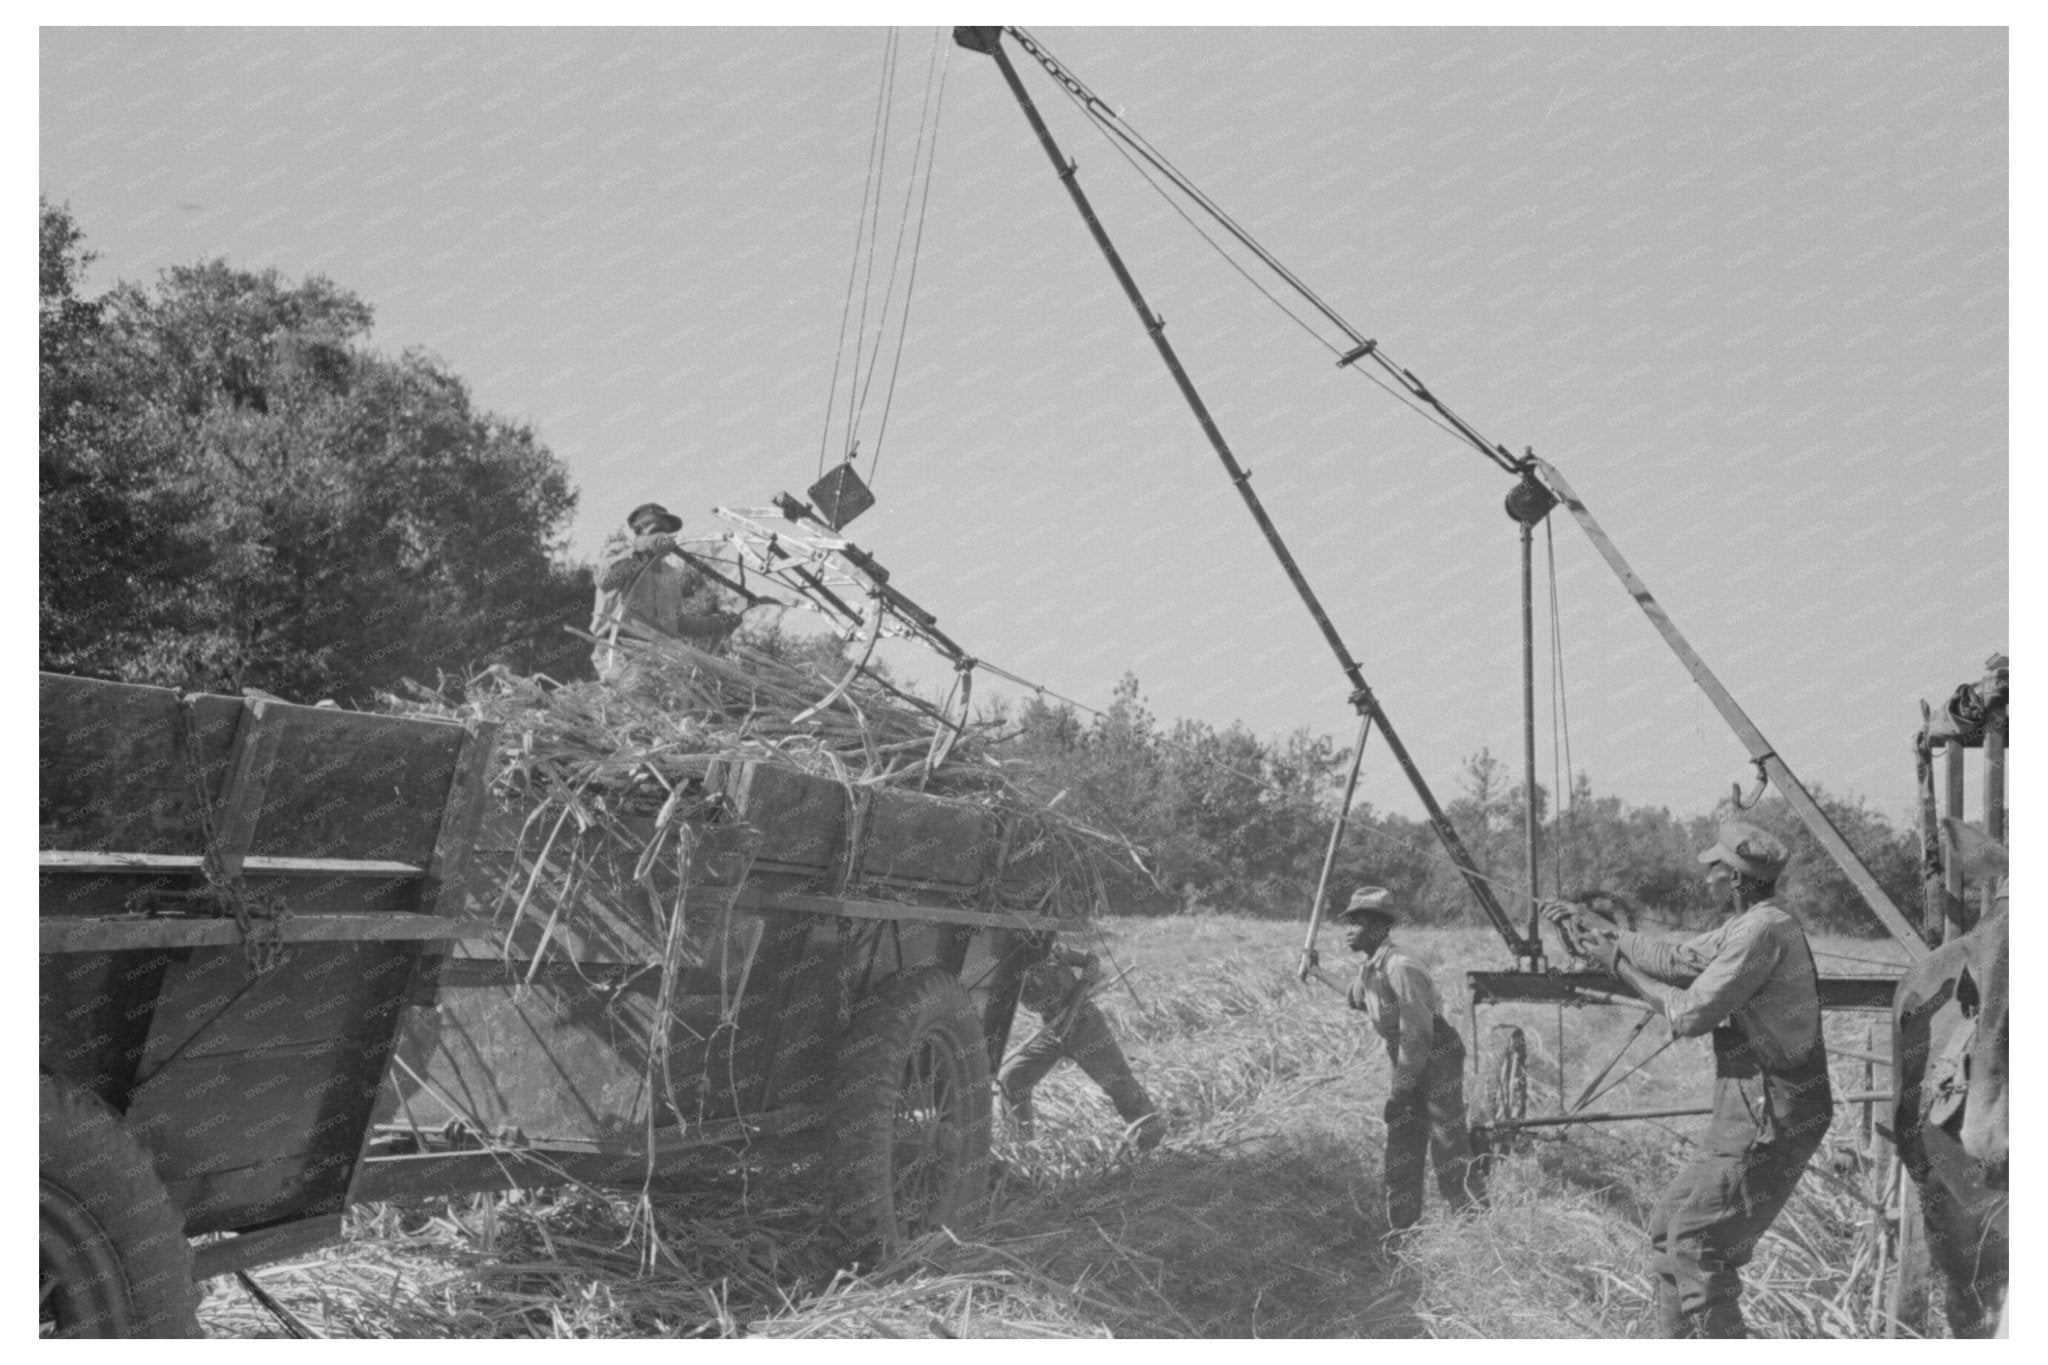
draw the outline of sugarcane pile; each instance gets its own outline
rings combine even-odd
[[[562,684],[497,668],[437,691],[415,684],[383,701],[393,713],[494,722],[498,728],[486,825],[502,832],[482,861],[498,882],[495,904],[482,905],[526,959],[561,941],[591,890],[637,883],[650,888],[655,920],[670,921],[684,882],[703,879],[706,867],[687,867],[694,832],[716,817],[718,794],[706,777],[715,763],[760,762],[834,780],[850,790],[884,787],[966,802],[1026,821],[1046,854],[1030,908],[1046,914],[1083,915],[1103,899],[1102,868],[1137,853],[1117,835],[1080,824],[1054,808],[1033,780],[1029,762],[999,756],[1006,738],[998,721],[950,714],[864,668],[838,675],[739,640],[718,655],[677,639],[618,639],[623,665],[610,680]],[[669,935],[650,922],[650,947]],[[708,858],[710,847],[700,839],[693,852]]]

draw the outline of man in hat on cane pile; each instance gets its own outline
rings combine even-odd
[[[642,633],[682,640],[704,650],[717,650],[739,624],[740,616],[727,610],[716,589],[702,577],[672,557],[683,521],[659,504],[649,502],[636,507],[628,516],[626,530],[608,540],[597,578],[597,591],[591,631],[599,639],[592,658],[600,677],[609,681],[621,675],[625,660],[615,643],[622,630],[630,637]]]
[[[1031,1138],[1034,1124],[1032,1093],[1036,1085],[1062,1060],[1073,1059],[1104,1091],[1125,1123],[1139,1152],[1155,1148],[1165,1135],[1165,1125],[1149,1095],[1135,1078],[1103,1015],[1089,995],[1100,977],[1096,955],[1056,946],[1026,972],[1020,989],[1020,1003],[1041,1017],[1040,1030],[1002,1064],[997,1082],[1007,1111],[1022,1138]]]
[[[1671,1337],[1739,1338],[1748,1335],[1739,1304],[1740,1270],[1791,1195],[1832,1121],[1832,1101],[1813,956],[1801,925],[1776,902],[1776,886],[1790,854],[1768,831],[1728,821],[1713,846],[1699,854],[1709,888],[1725,900],[1728,916],[1717,928],[1688,939],[1666,939],[1614,929],[1570,904],[1548,903],[1543,914],[1564,933],[1575,952],[1608,968],[1664,1013],[1676,1037],[1712,1033],[1716,1066],[1713,1114],[1693,1160],[1665,1190],[1649,1220],[1659,1333]]]
[[[1427,969],[1387,941],[1399,914],[1392,894],[1386,888],[1366,887],[1357,890],[1337,919],[1347,927],[1349,948],[1367,956],[1347,996],[1350,1007],[1364,1012],[1386,1046],[1393,1073],[1385,1108],[1386,1146],[1383,1170],[1392,1243],[1420,1219],[1424,1200],[1425,1159],[1434,1165],[1440,1194],[1453,1209],[1468,1209],[1481,1193],[1481,1169],[1472,1162],[1462,1085],[1465,1050],[1457,1031],[1444,1016],[1440,994]]]

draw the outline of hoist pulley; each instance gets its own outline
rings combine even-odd
[[[1524,469],[1520,479],[1505,497],[1504,506],[1508,516],[1524,527],[1533,527],[1541,523],[1557,504],[1558,498],[1535,477],[1530,470]]]

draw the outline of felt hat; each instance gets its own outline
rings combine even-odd
[[[648,532],[658,532],[673,533],[682,529],[683,521],[658,503],[649,502],[636,507],[628,516],[626,520],[628,526],[637,532],[643,531],[642,522],[652,523],[644,529]]]
[[[1697,855],[1697,861],[1703,864],[1720,863],[1734,870],[1765,881],[1775,882],[1789,860],[1789,852],[1783,843],[1766,831],[1745,823],[1732,821],[1721,824],[1717,843]]]
[[[1368,886],[1356,890],[1343,910],[1339,913],[1338,918],[1347,920],[1366,913],[1373,913],[1392,921],[1399,919],[1392,891],[1382,887]]]

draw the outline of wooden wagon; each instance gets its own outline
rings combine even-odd
[[[519,806],[485,796],[494,734],[487,728],[43,675],[40,700],[41,1324],[46,1334],[192,1335],[197,1280],[298,1253],[336,1234],[349,1204],[574,1181],[637,1188],[788,1158],[823,1168],[834,1226],[850,1255],[867,1256],[897,1237],[971,1217],[986,1180],[991,1068],[1005,1044],[1021,975],[1059,925],[1048,839],[1030,823],[964,802],[849,786],[770,765],[706,760],[684,803],[644,818],[638,843],[570,831],[536,846]]]

